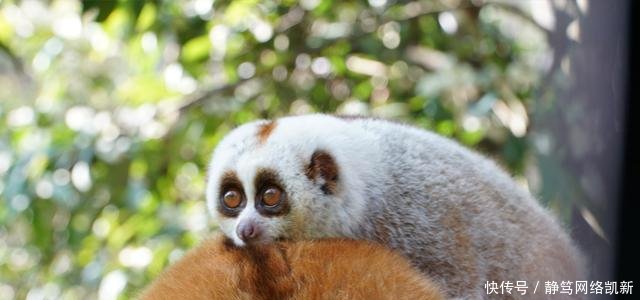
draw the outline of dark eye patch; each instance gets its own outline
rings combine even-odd
[[[242,184],[237,175],[234,171],[226,171],[222,176],[221,180],[220,189],[220,193],[218,196],[218,203],[217,208],[220,214],[227,217],[237,217],[242,210],[246,205],[247,202]],[[242,200],[238,206],[233,208],[228,207],[224,202],[224,195],[229,191],[235,191],[239,192]]]
[[[257,194],[256,195],[255,208],[262,216],[270,217],[286,215],[290,209],[286,191],[280,178],[274,170],[268,169],[259,169],[256,174],[255,180],[254,182]],[[270,188],[277,188],[280,192],[280,200],[276,205],[270,206],[265,204],[262,200],[263,193]]]

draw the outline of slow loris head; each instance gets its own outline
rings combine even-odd
[[[221,230],[239,246],[249,243],[266,243],[280,239],[304,239],[336,236],[355,237],[360,229],[359,225],[365,208],[365,192],[368,188],[364,179],[376,173],[375,163],[377,156],[375,141],[366,131],[351,127],[348,121],[327,115],[308,115],[284,118],[274,121],[262,120],[246,124],[231,131],[219,144],[214,152],[209,168],[206,197],[209,210],[217,221]]]

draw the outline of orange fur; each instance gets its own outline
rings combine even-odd
[[[143,292],[141,299],[323,299],[443,299],[436,285],[412,268],[404,258],[380,246],[368,242],[336,239],[312,241],[288,242],[280,242],[268,245],[251,246],[240,248],[233,246],[232,242],[220,237],[205,242],[190,252],[182,259],[170,267]]]
[[[264,144],[276,126],[276,122],[274,121],[268,121],[268,122],[261,125],[258,129],[257,135],[258,141],[262,144]]]

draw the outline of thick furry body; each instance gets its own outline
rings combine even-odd
[[[389,121],[363,118],[342,118],[324,115],[308,115],[246,124],[232,131],[219,145],[210,164],[207,196],[209,207],[224,233],[240,245],[244,244],[236,233],[237,223],[244,219],[253,219],[265,229],[261,241],[284,239],[300,240],[327,237],[345,237],[377,241],[401,252],[418,268],[436,280],[451,297],[486,298],[484,284],[488,281],[526,280],[531,286],[538,280],[564,281],[582,279],[582,264],[580,254],[556,220],[492,161],[450,140],[429,132]],[[266,168],[276,174],[287,196],[287,212],[277,216],[265,216],[257,209],[255,179],[257,173]],[[236,217],[220,213],[221,175],[233,171],[243,185],[247,205]],[[319,151],[332,159],[313,162]],[[331,165],[319,167],[319,163]]]
[[[231,241],[218,238],[205,242],[166,270],[143,294],[141,298],[157,300],[200,299],[348,299],[442,299],[437,287],[410,266],[406,259],[381,246],[362,241],[344,240],[331,240],[292,242],[282,242],[237,248]]]

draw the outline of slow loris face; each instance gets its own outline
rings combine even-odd
[[[304,120],[293,117],[272,121],[258,121],[236,128],[223,139],[215,150],[209,169],[207,188],[207,203],[210,211],[224,233],[238,245],[266,243],[281,239],[302,239],[335,236],[352,237],[358,229],[356,225],[362,213],[363,204],[354,172],[358,169],[358,165],[344,158],[350,154],[335,145],[349,141],[349,136],[344,135],[346,123],[334,117],[318,115],[322,128],[309,124],[309,116]]]
[[[289,204],[284,186],[274,170],[266,169],[256,171],[252,189],[254,193],[248,196],[243,184],[236,172],[230,170],[224,173],[220,185],[220,192],[218,197],[217,210],[221,217],[226,219],[223,226],[223,230],[229,236],[235,236],[245,243],[251,243],[268,242],[281,237],[283,228],[288,222],[285,218],[290,211]],[[224,228],[232,225],[235,228]],[[232,219],[236,222],[228,224]],[[227,232],[233,229],[235,232]]]

